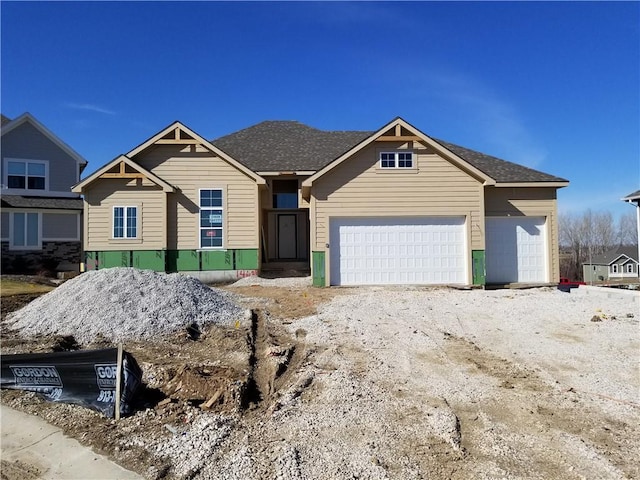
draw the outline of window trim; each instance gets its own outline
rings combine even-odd
[[[140,210],[138,205],[112,205],[111,224],[111,240],[123,241],[140,239]],[[118,207],[123,209],[123,236],[115,236],[115,230],[116,226],[115,221],[115,211]],[[128,209],[135,209],[135,218],[136,222],[135,229],[135,236],[127,236],[128,226]]]
[[[416,170],[416,163],[415,152],[412,150],[383,150],[378,152],[378,168],[382,170],[388,171],[392,171],[397,170],[403,171]],[[400,166],[400,161],[407,161],[399,158],[402,154],[407,154],[411,155],[411,166]],[[383,166],[383,161],[391,161],[391,159],[387,159],[383,160],[383,155],[393,155],[393,166]]]
[[[619,265],[617,264],[612,264],[611,266],[610,273],[615,274],[621,273],[619,271]]]
[[[6,190],[6,194],[15,193],[27,193],[32,194],[49,192],[49,160],[30,159],[6,157],[3,160],[2,190]],[[25,163],[25,188],[9,188],[9,162],[21,163]],[[32,189],[28,188],[28,163],[43,165],[45,169],[44,180],[44,189]]]
[[[33,251],[42,250],[42,213],[38,212],[22,211],[18,211],[14,212],[10,212],[9,223],[9,250],[31,250]],[[37,215],[37,245],[15,245],[15,215],[25,215],[24,233],[25,237],[25,244],[28,236],[28,223],[26,220],[26,215]]]
[[[226,201],[225,189],[221,187],[204,187],[198,189],[198,213],[197,222],[198,248],[201,250],[224,250],[226,247],[226,227],[225,229],[226,216],[225,199]],[[222,218],[220,227],[205,227],[201,226],[201,212],[204,210],[217,210],[221,211]],[[222,239],[221,246],[202,246],[202,229],[220,228]],[[202,191],[219,191],[221,194],[221,205],[213,207],[203,207],[201,204],[201,197]]]
[[[631,274],[635,273],[634,264],[630,262],[625,265],[625,273],[631,273]]]

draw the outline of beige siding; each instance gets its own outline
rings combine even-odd
[[[550,282],[559,282],[559,254],[556,189],[552,188],[520,187],[487,187],[485,197],[485,216],[543,216],[547,218],[547,224],[548,234],[547,245],[549,253],[548,266],[551,275]]]
[[[223,189],[224,209],[224,243],[226,248],[259,248],[258,207],[258,187],[255,181],[234,167],[202,147],[165,145],[152,148],[135,157],[134,160],[144,167],[179,189],[178,193],[168,194],[168,211],[167,232],[169,249],[199,249],[199,189],[208,188],[219,188]]]
[[[84,249],[89,251],[98,250],[148,249],[150,250],[166,248],[164,236],[165,214],[165,194],[162,189],[154,185],[146,185],[136,186],[133,182],[117,179],[102,179],[93,183],[91,188],[85,193],[85,214],[88,219],[86,224]],[[138,239],[112,239],[113,206],[138,206]]]
[[[382,170],[378,168],[377,151],[382,149],[377,145],[368,147],[316,181],[312,191],[312,208],[315,220],[312,224],[313,250],[320,251],[324,249],[329,237],[329,219],[334,216],[463,216],[470,217],[470,249],[484,249],[483,229],[477,227],[484,224],[484,213],[482,207],[483,188],[481,183],[438,155],[416,151],[417,169],[408,171],[396,170]],[[386,146],[383,151],[391,151],[398,146]]]
[[[311,208],[311,226],[312,250],[329,252],[325,258],[326,278],[330,278],[330,253],[326,248],[329,238],[329,222],[332,217],[466,216],[467,242],[468,246],[467,265],[471,266],[471,250],[484,248],[484,233],[483,188],[482,183],[441,157],[424,149],[414,149],[415,170],[384,170],[379,168],[378,155],[380,151],[392,151],[405,147],[398,144],[374,144],[362,150],[316,181],[312,189]],[[471,269],[467,267],[468,283],[472,282]]]

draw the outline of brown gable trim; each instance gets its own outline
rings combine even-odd
[[[91,184],[99,179],[120,178],[145,178],[159,186],[166,192],[175,192],[176,189],[170,184],[151,172],[145,169],[133,161],[125,155],[121,155],[107,164],[103,167],[79,183],[72,187],[72,192],[77,193],[82,193]],[[118,172],[110,172],[113,168],[117,168]],[[126,167],[131,167],[127,172]]]
[[[484,182],[484,185],[495,185],[495,180],[491,178],[481,171],[460,157],[426,135],[399,117],[397,117],[364,140],[317,172],[302,183],[303,195],[308,196],[313,182],[330,171],[355,154],[373,142],[378,141],[387,141],[391,138],[397,139],[399,137],[409,137],[425,143],[450,161],[480,180]],[[402,128],[411,133],[409,135],[403,134]]]
[[[190,129],[180,122],[176,121],[147,140],[126,154],[127,157],[132,158],[147,149],[155,145],[180,144],[196,144],[201,145],[240,171],[254,180],[260,185],[265,185],[266,181],[260,176],[230,156]]]

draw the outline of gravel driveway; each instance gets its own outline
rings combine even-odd
[[[246,422],[230,435],[226,452],[204,468],[201,478],[463,478],[639,478],[637,459],[640,455],[639,340],[637,307],[616,300],[580,297],[550,289],[484,291],[475,290],[360,288],[338,296],[320,308],[318,315],[294,321],[287,326],[292,334],[303,336],[309,356],[298,372],[298,383],[285,392],[270,417]]]

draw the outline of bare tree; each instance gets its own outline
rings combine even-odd
[[[600,254],[614,247],[620,243],[620,229],[615,225],[612,214],[608,212],[594,212],[589,209],[579,215],[565,214],[559,216],[559,231],[561,251],[561,275],[579,279],[583,277],[582,264],[591,261],[592,257]]]
[[[617,229],[618,241],[619,245],[638,245],[638,234],[636,222],[637,222],[635,209],[630,209],[628,212],[620,216]]]

